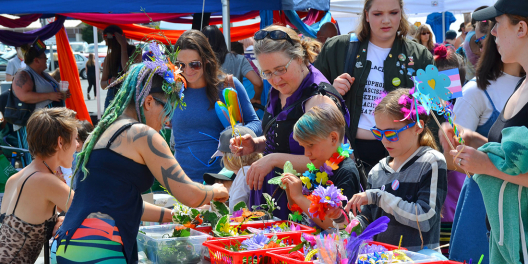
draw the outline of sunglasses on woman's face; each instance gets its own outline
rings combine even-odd
[[[179,69],[183,71],[187,66],[191,69],[196,70],[200,70],[202,67],[202,62],[200,61],[192,61],[186,64],[182,62],[177,61],[175,64]]]
[[[383,135],[389,141],[393,142],[397,142],[399,139],[398,134],[403,131],[414,126],[416,123],[416,121],[405,126],[398,130],[381,130],[375,127],[371,128],[371,131],[377,140],[381,141],[383,139]]]
[[[430,32],[422,32],[421,35],[430,35]]]

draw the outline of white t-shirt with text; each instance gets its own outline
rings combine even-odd
[[[371,68],[364,89],[362,108],[362,112],[360,116],[358,127],[362,129],[369,130],[375,126],[374,112],[375,106],[375,101],[379,99],[384,90],[384,62],[392,48],[381,48],[369,42],[367,53],[367,60],[371,62]]]

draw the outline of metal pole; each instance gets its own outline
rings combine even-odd
[[[228,50],[230,51],[231,49],[230,25],[230,4],[229,0],[222,0],[222,19],[223,35],[224,35]]]
[[[443,39],[442,37],[443,41],[441,42],[445,42],[445,35],[446,31],[445,24],[445,12],[446,11],[442,12],[442,33]]]
[[[94,56],[96,64],[95,71],[96,82],[95,83],[95,88],[97,92],[96,96],[97,112],[97,117],[99,121],[101,119],[101,115],[100,96],[102,91],[100,88],[100,66],[98,52],[98,31],[97,27],[93,26],[94,44]]]

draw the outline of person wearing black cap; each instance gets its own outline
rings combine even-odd
[[[262,158],[262,154],[258,153],[253,153],[237,157],[230,151],[230,141],[233,136],[233,131],[230,126],[220,134],[218,149],[211,158],[222,157],[222,164],[224,168],[218,173],[206,173],[203,175],[205,184],[210,185],[217,183],[223,183],[229,191],[229,207],[232,212],[236,203],[243,201],[248,205],[250,193],[250,189],[246,182],[247,171],[254,162]],[[235,133],[241,136],[248,134],[255,139],[256,135],[250,128],[242,126],[235,126]]]
[[[462,169],[475,174],[473,178],[478,184],[483,196],[491,229],[490,240],[490,263],[528,263],[527,231],[528,227],[528,172],[523,169],[528,158],[526,147],[521,144],[522,137],[510,138],[505,129],[509,131],[526,129],[528,125],[528,85],[525,79],[517,84],[516,90],[509,99],[504,108],[488,133],[488,138],[481,136],[477,133],[465,130],[463,136],[468,146],[458,146],[456,150],[451,151],[451,155],[455,157],[455,163]],[[499,52],[504,63],[519,63],[526,72],[528,68],[528,53],[523,52],[528,45],[528,0],[498,0],[495,5],[473,13],[473,19],[481,21],[494,19],[496,23],[491,32],[495,39]],[[490,159],[491,155],[475,149],[488,142],[482,149],[487,149],[497,146],[510,150],[511,146],[517,146],[509,153],[503,153],[508,157],[513,154],[513,160],[504,160],[501,155],[493,155],[493,163]],[[509,170],[514,163],[518,169],[515,173]],[[497,164],[497,159],[502,160],[502,164]]]

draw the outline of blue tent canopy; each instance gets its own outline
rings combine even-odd
[[[93,0],[81,2],[66,0],[3,0],[1,5],[2,7],[0,12],[6,14],[45,14],[68,13],[107,13],[111,14],[128,13],[136,13],[141,12],[141,8],[150,13],[201,13],[203,1],[199,0],[162,1],[158,0],[115,0],[111,1],[105,0]],[[257,0],[253,1],[243,0],[230,0],[230,12],[245,12],[255,10],[305,10],[310,8],[314,9],[327,11],[330,7],[330,0]],[[205,0],[205,12],[222,12],[222,5],[221,0]]]

